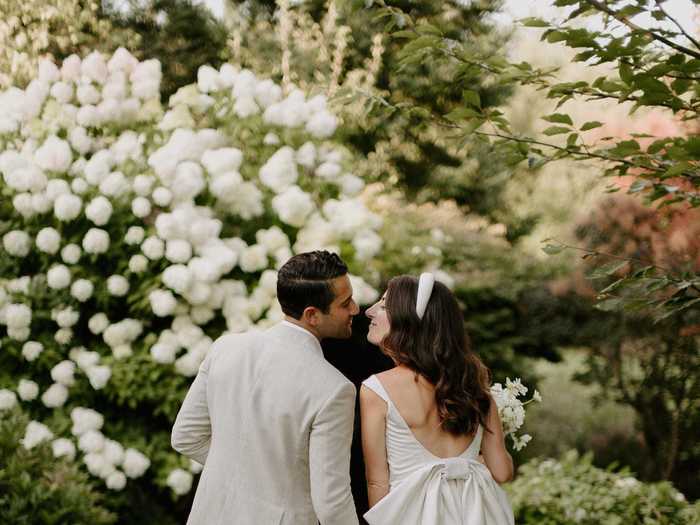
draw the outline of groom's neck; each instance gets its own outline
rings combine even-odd
[[[300,327],[306,330],[316,337],[321,342],[322,338],[316,329],[310,326],[306,323],[290,316],[285,316],[285,320],[290,323]]]

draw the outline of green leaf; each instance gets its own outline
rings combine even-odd
[[[529,17],[520,20],[523,26],[528,27],[549,27],[549,23],[541,18],[533,17]]]
[[[604,265],[597,267],[586,276],[591,279],[596,279],[610,276],[616,273],[623,268],[628,265],[628,261],[613,261]]]
[[[559,126],[551,126],[543,131],[543,134],[550,136],[559,134],[568,133],[570,132],[570,128],[563,127]]]
[[[580,131],[586,131],[597,128],[603,126],[603,123],[598,121],[588,121],[581,126]]]
[[[544,252],[549,255],[555,255],[563,251],[564,247],[560,245],[547,244],[542,248],[543,252]]]
[[[464,90],[462,93],[462,97],[465,102],[469,105],[479,108],[481,107],[481,102],[479,94],[475,91],[469,90]]]
[[[567,124],[571,126],[574,124],[571,118],[568,114],[559,113],[555,113],[543,117],[542,116],[543,120],[554,123],[558,123]]]

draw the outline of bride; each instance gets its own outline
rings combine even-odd
[[[370,510],[364,516],[370,525],[512,525],[514,521],[512,510],[505,494],[498,484],[511,480],[514,468],[512,458],[505,448],[503,431],[496,405],[489,393],[489,372],[469,347],[459,306],[448,288],[435,280],[431,274],[423,273],[419,279],[403,275],[390,280],[384,296],[365,313],[371,320],[368,338],[393,360],[396,366],[388,371],[372,376],[363,382],[360,392],[362,443],[365,461]]]

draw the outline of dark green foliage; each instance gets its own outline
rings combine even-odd
[[[70,461],[54,459],[50,445],[42,444],[28,451],[19,443],[29,421],[28,417],[17,409],[8,412],[0,413],[0,523],[11,525],[106,525],[116,523],[116,516],[104,508],[103,497],[96,490],[87,473]]]
[[[129,49],[140,60],[155,58],[161,61],[163,76],[161,84],[162,99],[166,100],[181,87],[196,81],[198,68],[203,65],[208,64],[217,68],[224,62],[227,33],[222,23],[215,19],[209,10],[204,5],[195,5],[189,0],[156,0],[146,3],[145,7],[134,1],[130,2],[130,9],[125,15],[116,10],[116,5],[108,5],[107,12],[115,26],[127,28],[140,35],[139,49]]]

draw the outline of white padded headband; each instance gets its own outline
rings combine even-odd
[[[423,273],[420,275],[416,303],[416,312],[420,320],[422,320],[433,289],[435,279],[433,273]]]

